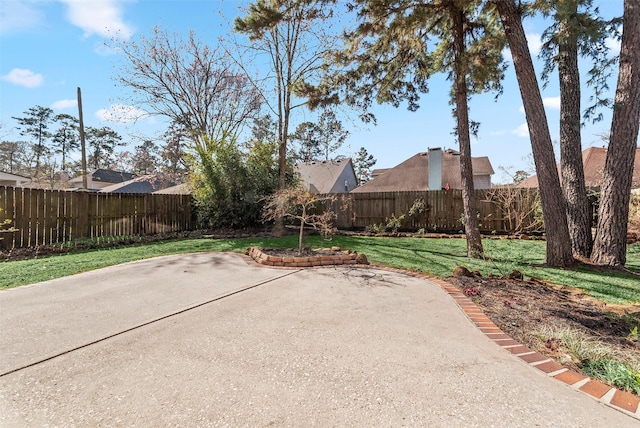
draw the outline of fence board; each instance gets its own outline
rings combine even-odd
[[[194,225],[192,217],[192,200],[190,195],[118,194],[58,191],[0,186],[0,219],[9,219],[17,230],[12,233],[2,233],[3,239],[0,244],[7,248],[16,248],[61,243],[83,238],[95,238],[109,236],[124,236],[138,234],[149,234],[190,230]]]
[[[354,193],[342,196],[346,199],[347,210],[341,212],[340,207],[344,202],[334,203],[331,208],[337,214],[336,227],[345,229],[352,228],[360,229],[375,225],[385,224],[393,217],[398,218],[404,214],[401,229],[449,232],[455,232],[463,230],[462,218],[463,214],[463,202],[461,189],[447,191],[421,191]],[[511,233],[541,226],[536,216],[537,189],[502,189],[477,190],[475,195],[482,233]],[[424,201],[425,211],[409,217],[410,209],[418,199]]]
[[[23,246],[28,246],[28,243],[26,243],[24,237],[27,232],[28,234],[28,225],[26,225],[27,218],[24,214],[24,196],[23,192],[19,192],[14,194],[14,205],[15,209],[13,215],[12,219],[12,223],[16,229],[16,232],[14,232],[14,243],[13,245],[22,247]]]

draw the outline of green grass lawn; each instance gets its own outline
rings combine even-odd
[[[472,270],[478,270],[484,275],[507,275],[515,269],[519,270],[527,277],[533,277],[554,283],[576,287],[597,298],[609,303],[640,303],[640,279],[632,274],[619,272],[599,272],[580,267],[572,270],[548,268],[543,266],[545,259],[545,243],[540,241],[520,241],[485,239],[484,243],[487,260],[474,260],[466,258],[466,241],[461,239],[390,238],[384,237],[353,237],[339,236],[328,242],[313,236],[306,239],[307,244],[315,248],[335,245],[366,254],[370,262],[440,276],[450,275],[455,266],[463,265]],[[195,239],[163,242],[151,244],[72,253],[31,260],[6,262],[0,263],[0,289],[28,284],[131,261],[165,255],[209,251],[224,251],[243,252],[248,246],[273,247],[297,247],[297,236],[288,236],[283,238]],[[640,273],[640,244],[634,244],[627,249],[627,268]]]

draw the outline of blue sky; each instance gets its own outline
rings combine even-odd
[[[205,42],[215,46],[219,37],[228,33],[233,19],[241,13],[237,7],[247,2],[233,0],[1,0],[0,8],[0,140],[20,139],[13,116],[22,117],[29,108],[38,105],[50,107],[57,113],[67,113],[77,116],[76,89],[81,86],[85,126],[109,126],[116,130],[133,145],[138,144],[140,136],[156,136],[167,127],[161,118],[149,117],[127,122],[127,117],[137,116],[139,106],[126,105],[127,88],[117,86],[114,79],[119,58],[117,53],[105,47],[105,42],[115,35],[127,41],[149,33],[155,25],[185,35],[192,29]],[[363,146],[378,160],[376,168],[391,167],[429,147],[455,148],[456,144],[451,132],[454,126],[449,103],[449,85],[444,76],[435,76],[430,83],[430,92],[421,97],[421,108],[416,112],[409,112],[405,107],[377,106],[374,111],[378,122],[377,126],[363,124],[356,119],[343,121],[352,132],[340,153],[349,156]],[[493,182],[505,181],[499,167],[529,168],[531,163],[527,158],[531,151],[520,95],[512,66],[509,66],[504,83],[504,94],[495,102],[493,94],[475,96],[471,102],[470,118],[481,123],[478,139],[472,142],[473,156],[489,156],[496,172]],[[557,75],[552,75],[550,85],[543,92],[552,138],[558,140],[559,102]],[[598,134],[608,133],[612,115],[605,110],[603,122],[583,127],[583,148],[603,145]],[[538,18],[525,21],[525,27],[532,51],[537,52],[546,23]],[[605,17],[622,15],[622,0],[595,0]],[[301,111],[295,115],[292,130],[301,121],[312,119],[315,115]],[[583,88],[583,105],[587,105],[589,89]],[[615,75],[610,83],[611,97],[615,88]],[[613,53],[618,53],[619,45],[612,40]],[[582,71],[586,72],[590,64],[582,64]],[[536,61],[537,70],[541,71],[541,63]]]

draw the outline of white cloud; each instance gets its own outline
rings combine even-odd
[[[109,106],[109,109],[100,109],[94,114],[97,118],[104,122],[127,123],[134,122],[148,115],[148,113],[143,110],[136,107],[117,104]]]
[[[621,41],[617,39],[609,37],[605,39],[605,43],[606,47],[610,49],[609,55],[614,56],[619,54],[620,53],[621,45]]]
[[[536,33],[527,33],[526,36],[528,44],[529,49],[532,57],[536,57],[540,52],[542,46],[541,35]]]
[[[0,27],[0,34],[6,34],[38,27],[41,23],[44,15],[41,11],[33,7],[31,2],[17,1],[3,1],[0,10],[0,21],[2,24]]]
[[[520,137],[527,137],[529,136],[529,132],[527,123],[525,122],[519,126],[515,129],[510,132]]]
[[[547,97],[543,98],[543,103],[546,107],[554,109],[560,109],[560,98],[559,96],[557,97]]]
[[[72,108],[77,106],[77,100],[73,99],[64,99],[54,102],[51,106],[51,108],[55,110],[60,110]]]
[[[23,86],[29,88],[34,88],[42,85],[44,80],[43,76],[41,74],[35,73],[30,70],[26,69],[15,68],[1,78],[6,81],[7,81],[16,85]]]
[[[67,5],[67,19],[74,25],[84,30],[84,36],[88,37],[94,34],[107,38],[114,37],[125,40],[130,38],[134,31],[133,27],[123,21],[121,4],[123,0],[94,0],[90,1],[82,0],[59,0]]]
[[[491,131],[488,133],[492,136],[501,136],[506,134],[507,132],[506,130],[502,129],[501,130]]]
[[[543,102],[544,106],[549,108],[556,109],[560,109],[560,98],[559,96],[557,97],[547,97],[543,98]],[[525,114],[525,110],[523,105],[520,105],[520,106],[518,110],[520,113]]]

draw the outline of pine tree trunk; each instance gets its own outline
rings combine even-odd
[[[474,187],[468,113],[466,73],[464,63],[464,47],[463,10],[455,10],[453,14],[454,27],[455,87],[455,92],[457,131],[460,150],[460,167],[461,175],[465,233],[467,242],[467,256],[471,258],[483,258],[483,246],[478,221]]]
[[[577,39],[566,17],[577,15],[577,1],[570,1],[564,6],[572,9],[563,15],[566,20],[560,24],[561,40],[559,44],[559,52],[558,65],[560,96],[560,149],[562,185],[563,194],[566,203],[568,227],[573,255],[588,259],[591,255],[592,245],[591,225],[589,203],[587,196],[582,157],[580,123],[580,77],[578,65],[578,52]]]
[[[278,101],[278,190],[284,190],[286,187],[286,158],[289,118],[290,113],[287,94],[288,94],[288,88],[283,72],[280,61],[278,28],[273,29],[274,50],[271,54],[271,60],[275,70],[277,87]],[[273,233],[276,237],[280,237],[284,235],[284,217],[280,216],[274,219]]]
[[[618,80],[614,104],[610,141],[607,153],[602,185],[597,230],[591,259],[596,264],[613,266],[624,265],[626,261],[626,241],[630,195],[640,120],[640,0],[624,0],[624,22]]]
[[[513,0],[495,0],[510,48],[526,115],[538,181],[546,234],[546,262],[548,266],[565,267],[572,265],[574,261],[572,254],[564,200],[561,189],[547,120],[536,76],[523,27],[521,14]]]

